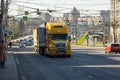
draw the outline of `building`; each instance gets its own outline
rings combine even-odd
[[[105,39],[105,43],[107,41],[108,42],[110,37],[109,32],[110,34],[110,25],[109,27],[110,19],[110,10],[100,10],[100,12],[101,22],[100,20],[102,27],[102,32],[104,33]]]
[[[42,20],[45,22],[50,22],[50,19],[53,17],[48,13],[46,13],[42,15]]]
[[[110,10],[100,10],[100,16],[102,17],[103,21],[108,22],[109,22],[110,18]]]
[[[120,43],[120,0],[110,0],[110,42]]]
[[[78,18],[80,17],[80,13],[76,8],[75,6],[72,11],[71,11],[69,15],[68,20],[70,20],[70,22],[72,22],[74,24],[78,24]]]
[[[64,20],[68,20],[69,14],[71,13],[64,13],[63,16]]]

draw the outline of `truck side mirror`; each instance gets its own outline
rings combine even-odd
[[[47,23],[48,22],[45,22],[45,27]]]

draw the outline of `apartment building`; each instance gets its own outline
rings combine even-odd
[[[110,42],[113,42],[120,43],[120,0],[111,0],[110,3]]]

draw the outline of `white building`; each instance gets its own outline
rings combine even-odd
[[[110,0],[110,25],[111,23],[110,28],[110,42],[115,42],[120,43],[120,0]]]

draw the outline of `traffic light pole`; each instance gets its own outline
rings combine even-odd
[[[89,39],[87,37],[87,47],[89,44]]]
[[[87,43],[87,47],[89,44],[89,35],[87,33],[86,37]]]

